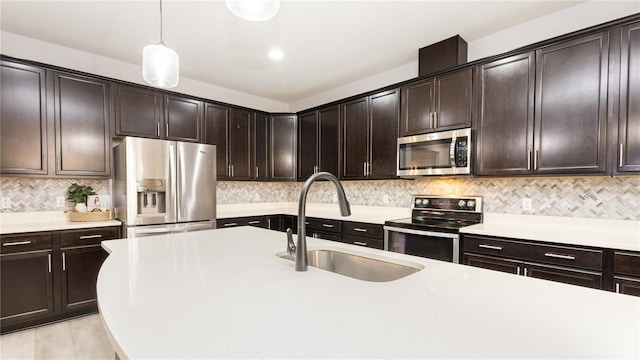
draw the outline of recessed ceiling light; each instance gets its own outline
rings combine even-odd
[[[281,49],[277,48],[274,48],[269,51],[268,56],[272,59],[277,60],[281,60],[284,56],[284,54]]]

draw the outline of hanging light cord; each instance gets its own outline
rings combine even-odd
[[[160,44],[163,44],[164,46],[163,37],[163,22],[162,5],[162,0],[158,1],[160,2]]]

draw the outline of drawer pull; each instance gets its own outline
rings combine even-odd
[[[257,224],[258,224],[262,221],[257,220],[255,221],[250,221],[248,224],[252,225]]]
[[[521,270],[520,266],[517,266],[517,271],[516,275],[520,275],[521,271]]]
[[[575,256],[558,254],[552,253],[545,253],[544,255],[547,257],[563,259],[568,260],[574,260],[576,259]]]
[[[362,232],[366,233],[367,231],[367,229],[359,228],[354,228],[354,231],[361,232]]]
[[[33,242],[31,241],[17,241],[19,242],[4,243],[3,246],[8,246],[25,245],[30,244]]]
[[[83,240],[89,239],[100,238],[103,236],[99,234],[96,235],[90,235],[80,236],[79,240],[80,239]]]
[[[232,223],[226,223],[222,225],[226,227],[232,226],[236,226],[238,224],[234,222]]]
[[[499,246],[490,245],[482,244],[477,245],[481,248],[489,249],[494,250],[502,251],[503,248]]]
[[[616,293],[620,293],[620,283],[618,283],[620,282],[616,283],[616,288],[615,286],[616,290]]]
[[[367,246],[367,243],[365,242],[354,241],[355,246],[356,245]]]
[[[331,224],[322,224],[323,227],[328,228],[332,228],[335,226]]]

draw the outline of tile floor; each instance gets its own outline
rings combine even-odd
[[[0,359],[4,360],[33,359],[54,359],[67,360],[80,359],[84,360],[95,359],[115,359],[115,353],[109,341],[101,322],[99,315],[93,314],[53,324],[7,334],[0,336]]]

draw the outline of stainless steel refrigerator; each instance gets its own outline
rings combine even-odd
[[[113,202],[116,209],[116,218],[124,223],[127,237],[134,237],[209,229],[215,228],[216,210],[216,147],[212,145],[152,139],[128,137],[114,147],[114,167]]]

